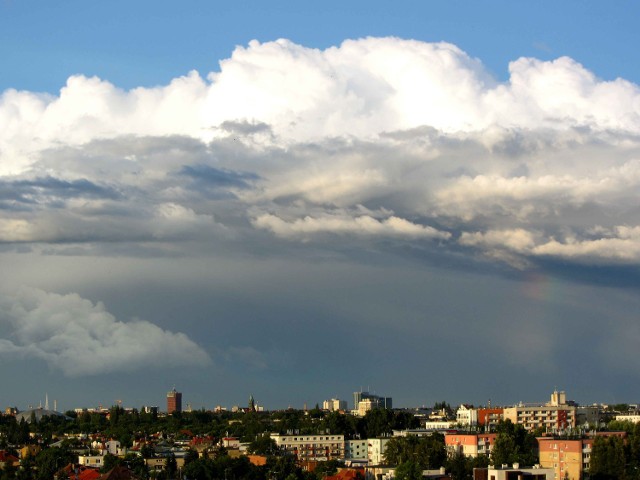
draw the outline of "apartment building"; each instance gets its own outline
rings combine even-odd
[[[334,398],[323,401],[323,409],[330,411],[346,411],[348,407],[346,401]]]
[[[532,431],[541,427],[546,432],[561,432],[567,429],[576,427],[576,406],[566,403],[566,396],[564,392],[553,391],[550,402],[543,404],[522,404],[512,407],[504,408],[503,415],[504,420],[511,420],[512,423],[523,425],[527,431]]]
[[[480,455],[484,455],[489,456],[495,441],[497,434],[493,433],[447,433],[445,436],[445,445],[448,455],[452,456],[461,453],[468,457],[476,458]]]
[[[503,408],[494,408],[489,407],[485,408],[478,408],[477,413],[477,421],[479,426],[483,426],[489,429],[496,425],[503,420],[504,410]]]
[[[277,446],[296,456],[297,461],[324,461],[344,458],[345,452],[345,442],[344,435],[334,435],[328,434],[322,435],[318,434],[310,435],[292,435],[270,434]]]
[[[344,458],[347,460],[363,460],[363,461],[368,459],[368,440],[356,439],[351,440],[345,440],[345,454]]]
[[[385,459],[384,457],[387,443],[391,439],[387,438],[373,438],[368,440],[368,459],[369,465],[381,465],[385,463]]]
[[[588,472],[593,439],[568,439],[538,438],[540,466],[553,469],[555,475],[555,479],[562,480],[566,478],[570,480],[579,480],[583,478],[583,473]]]
[[[570,480],[581,480],[589,470],[591,455],[594,439],[592,438],[573,439],[542,437],[537,438],[538,444],[540,465],[544,467],[553,469],[557,480],[563,480],[567,478]],[[596,436],[618,436],[626,439],[626,432],[598,432]]]
[[[456,420],[457,424],[467,427],[474,426],[478,424],[478,410],[472,407],[462,404],[456,412]]]

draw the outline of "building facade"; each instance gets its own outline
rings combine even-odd
[[[472,407],[462,404],[456,412],[456,420],[457,424],[467,427],[474,426],[478,424],[478,410]]]
[[[174,387],[172,390],[167,393],[167,413],[170,414],[175,412],[179,413],[182,412],[182,393],[176,391]]]
[[[493,433],[447,433],[445,436],[445,445],[448,455],[451,456],[461,453],[467,457],[476,458],[481,455],[490,456],[497,434]]]
[[[554,480],[554,474],[553,470],[539,467],[527,467],[521,468],[517,463],[512,466],[508,466],[484,468],[474,468],[473,473],[473,479],[477,480]]]
[[[323,409],[330,411],[346,411],[348,407],[347,406],[347,402],[343,400],[332,398],[332,399],[323,401]]]
[[[359,412],[361,408],[360,403],[364,401],[367,406],[361,407],[366,409],[368,405],[369,410],[375,408],[379,408],[392,409],[392,397],[382,397],[366,392],[360,391],[362,392],[354,392],[354,410]],[[366,412],[367,410],[363,410]]]
[[[494,408],[488,407],[486,408],[478,408],[477,413],[477,417],[478,425],[490,430],[501,421],[503,420],[504,410],[503,408]]]
[[[344,458],[345,452],[345,444],[344,435],[333,435],[329,434],[323,435],[318,434],[310,435],[292,435],[270,434],[271,438],[275,441],[276,445],[296,457],[299,462],[304,461],[325,461]]]
[[[385,463],[385,454],[387,442],[391,439],[387,438],[373,438],[368,440],[368,459],[369,465],[380,465]]]
[[[569,428],[576,428],[576,406],[567,403],[565,393],[563,392],[554,391],[551,397],[551,401],[543,405],[535,404],[522,404],[512,407],[504,408],[503,416],[505,420],[509,420],[513,423],[523,425],[526,430],[530,431],[541,429],[546,432],[557,433],[562,432]]]
[[[368,460],[368,440],[354,439],[345,441],[345,460]]]
[[[566,478],[570,480],[580,480],[584,477],[584,473],[589,471],[590,458],[593,441],[592,439],[557,439],[544,437],[538,439],[540,465],[553,470],[555,474],[555,479],[562,480]]]

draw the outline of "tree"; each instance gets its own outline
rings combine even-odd
[[[418,462],[411,460],[401,464],[396,468],[395,475],[396,480],[422,480],[422,469]]]
[[[166,459],[165,464],[165,469],[167,479],[172,479],[176,478],[178,469],[176,460],[175,456],[172,452]]]
[[[105,473],[109,471],[115,467],[121,464],[121,459],[114,455],[109,453],[107,453],[104,457],[103,465],[101,469],[99,470],[103,473]]]
[[[185,454],[184,459],[184,464],[185,466],[194,461],[196,461],[199,459],[199,455],[197,451],[192,449],[188,449]]]
[[[497,434],[491,454],[491,461],[494,466],[498,467],[503,464],[510,464],[516,461],[517,455],[516,445],[514,437],[504,432],[501,432]]]
[[[330,461],[319,462],[314,471],[317,477],[322,478],[327,476],[334,475],[337,473],[339,467],[344,466],[341,462],[337,460],[328,460]]]
[[[399,465],[411,461],[417,462],[422,469],[437,468],[443,466],[446,459],[446,452],[444,442],[444,437],[440,434],[435,433],[425,437],[408,436],[404,437],[392,437],[387,443],[385,449],[385,462],[390,465]]]
[[[199,459],[188,462],[186,462],[183,471],[184,477],[193,480],[206,480],[212,478],[210,473],[211,469],[210,465],[211,461],[207,459]]]
[[[454,480],[470,480],[472,477],[472,469],[470,460],[461,452],[457,452],[447,459],[446,465],[446,469]]]
[[[148,459],[146,458],[151,458],[153,457],[155,453],[153,447],[145,443],[140,449],[140,452],[143,458]]]
[[[592,448],[589,473],[592,480],[611,480],[618,479],[623,480],[626,478],[625,473],[625,456],[624,447],[622,439],[616,436],[607,437],[597,436],[594,440]]]
[[[259,455],[274,455],[278,453],[278,448],[276,442],[268,435],[259,435],[249,444],[248,449],[249,453]]]
[[[54,475],[58,471],[74,460],[74,455],[67,448],[51,447],[42,450],[37,455],[35,459],[36,475],[36,480],[50,480]]]
[[[535,438],[531,433],[527,432],[523,426],[513,424],[509,419],[500,423],[496,426],[497,436],[492,450],[491,459],[491,463],[496,466],[504,464],[511,464],[517,462],[524,465],[531,465],[537,462],[535,452],[537,446],[537,442]]]
[[[127,454],[124,458],[123,462],[137,477],[141,479],[145,479],[149,477],[149,469],[143,457],[139,455],[135,454]]]

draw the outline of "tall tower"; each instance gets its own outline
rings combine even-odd
[[[172,390],[167,393],[167,413],[170,414],[175,412],[182,413],[182,393],[176,391],[175,386]]]

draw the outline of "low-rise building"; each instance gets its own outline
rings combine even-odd
[[[615,416],[615,420],[620,421],[626,421],[634,423],[640,423],[640,415],[638,414],[620,414],[622,415],[617,415]]]
[[[473,480],[554,480],[554,473],[552,469],[544,468],[538,466],[521,468],[517,463],[510,467],[506,465],[500,467],[478,468],[474,468],[473,473]]]
[[[96,468],[98,469],[104,466],[104,455],[78,455],[78,464],[85,467]]]

